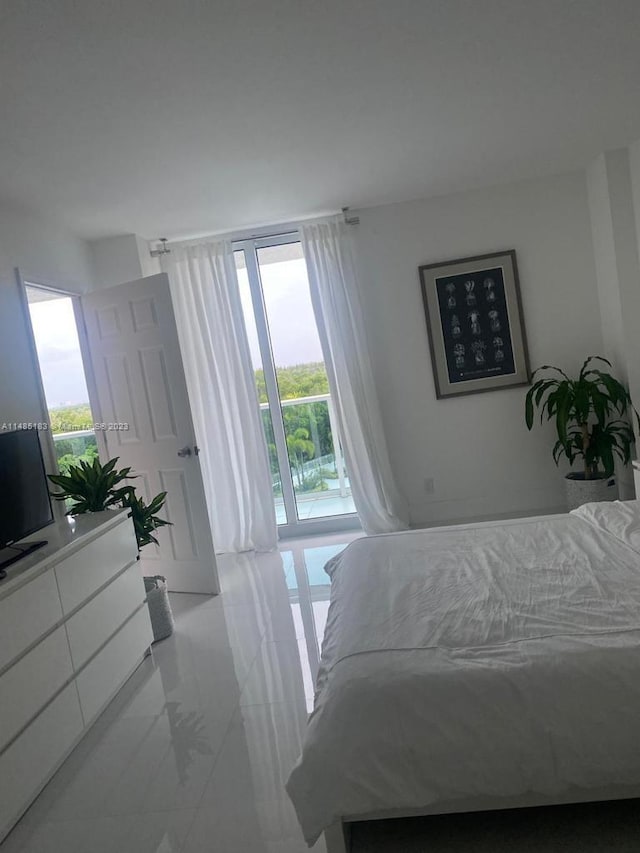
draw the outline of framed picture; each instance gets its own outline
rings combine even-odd
[[[530,384],[530,374],[525,332],[522,314],[515,250],[419,266],[419,273],[426,315],[437,398],[442,398]]]

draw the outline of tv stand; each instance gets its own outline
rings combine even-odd
[[[31,553],[48,544],[48,540],[41,540],[39,541],[25,542],[19,545],[10,545],[0,550],[0,579],[6,578],[6,568],[17,561]]]
[[[0,583],[0,850],[4,851],[3,839],[142,660],[153,639],[133,524],[127,509],[83,514],[54,524],[38,533],[46,536],[49,544],[14,564]],[[30,546],[32,542],[18,541],[11,550]],[[35,540],[37,532],[27,538]]]

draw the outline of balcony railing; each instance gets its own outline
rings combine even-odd
[[[332,399],[330,393],[284,400],[280,401],[287,440],[289,459],[294,481],[294,487],[298,500],[315,499],[334,497],[349,498],[351,491],[343,459],[341,436]],[[94,430],[76,430],[53,435],[57,461],[62,474],[67,472],[69,465],[77,464],[80,459],[91,459],[98,454]],[[270,460],[274,491],[277,495],[281,490],[280,474],[274,447],[268,405],[264,403],[259,405],[263,415],[267,443],[270,447]],[[337,487],[328,484],[333,481],[337,482]]]
[[[323,497],[322,491],[328,497],[347,497],[351,494],[342,454],[340,432],[331,395],[323,394],[280,400],[290,465],[294,481],[294,488],[298,499]],[[270,455],[274,490],[276,494],[281,485],[276,455],[273,451]],[[267,403],[262,403],[263,420],[268,444],[272,446],[270,419],[268,415],[269,407]],[[326,479],[337,479],[338,489],[327,487]]]

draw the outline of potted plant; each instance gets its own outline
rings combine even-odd
[[[123,505],[130,509],[139,548],[152,543],[159,545],[158,541],[153,532],[160,527],[169,525],[171,523],[158,517],[155,513],[162,508],[166,498],[166,492],[161,492],[147,505],[142,498],[136,497],[135,490],[131,488],[130,493],[124,498]],[[162,575],[144,576],[144,582],[154,638],[156,642],[172,634],[174,627],[174,621],[169,598],[166,580]]]
[[[142,498],[136,496],[135,488],[132,484],[120,485],[136,476],[130,474],[131,467],[115,470],[118,458],[111,459],[103,465],[97,457],[90,462],[79,459],[76,465],[69,465],[66,475],[48,475],[50,481],[62,491],[50,492],[54,499],[65,502],[68,506],[66,514],[71,516],[117,508],[128,508],[132,519],[139,550],[152,543],[159,545],[154,533],[156,529],[171,524],[155,514],[164,506],[167,493],[162,491],[147,505]],[[173,632],[173,620],[165,577],[145,577],[144,582],[155,642],[169,635]]]
[[[120,506],[133,487],[131,485],[119,486],[126,480],[132,479],[134,475],[130,475],[130,467],[115,471],[118,458],[111,459],[103,466],[97,456],[92,461],[78,460],[77,464],[68,465],[68,474],[48,475],[48,479],[62,491],[51,491],[51,497],[68,505],[66,515],[75,515],[92,512],[97,512]]]
[[[66,515],[72,516],[115,508],[128,508],[131,513],[139,549],[151,543],[159,544],[152,531],[171,523],[155,515],[165,503],[167,492],[161,492],[147,505],[142,498],[136,497],[135,488],[132,484],[119,485],[127,480],[134,479],[136,475],[130,475],[131,467],[115,470],[118,458],[111,459],[103,465],[97,457],[90,462],[80,459],[77,464],[69,466],[67,475],[48,475],[48,479],[55,485],[59,487],[60,491],[52,491],[51,495],[54,499],[68,504]]]
[[[167,526],[171,523],[155,515],[162,507],[166,499],[167,492],[161,492],[147,505],[141,497],[136,497],[134,488],[129,486],[129,493],[123,497],[122,505],[130,509],[139,549],[151,543],[158,545],[158,539],[152,534],[155,530],[163,526]]]
[[[622,383],[601,367],[599,361],[611,367],[609,360],[599,356],[590,356],[584,363],[577,378],[572,379],[558,367],[545,365],[534,371],[533,377],[543,374],[532,386],[526,395],[525,418],[529,431],[533,426],[535,410],[539,410],[541,421],[554,419],[557,437],[552,453],[556,466],[564,455],[572,466],[576,460],[582,460],[582,470],[570,472],[565,477],[568,508],[573,509],[588,501],[611,500],[617,498],[617,488],[613,477],[616,457],[624,464],[629,464],[634,434],[626,414],[631,409],[639,417],[632,404],[629,393]]]

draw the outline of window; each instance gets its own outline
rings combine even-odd
[[[75,464],[81,459],[90,460],[98,456],[98,451],[84,370],[74,312],[72,297],[28,284],[25,288],[56,457],[60,472],[66,474],[70,465]]]

